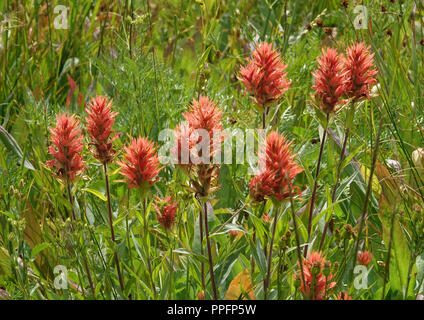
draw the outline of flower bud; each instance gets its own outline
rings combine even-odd
[[[314,262],[312,265],[312,266],[311,270],[313,275],[318,275],[321,271],[321,262]]]
[[[198,293],[197,294],[198,299],[200,300],[204,300],[205,298],[205,294],[203,290]]]
[[[324,264],[323,273],[325,277],[328,277],[330,275],[331,271],[331,263],[329,261],[325,261]]]
[[[412,152],[412,159],[417,170],[421,177],[424,177],[424,150],[423,148],[419,148]]]

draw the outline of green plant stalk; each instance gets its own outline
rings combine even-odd
[[[109,221],[111,233],[111,237],[114,244],[116,244],[116,242],[113,224],[113,219],[111,206],[111,202],[110,189],[108,176],[107,171],[107,163],[105,162],[104,161],[103,165],[105,177],[106,191],[107,195],[108,209]],[[119,281],[121,290],[123,295],[124,295],[125,289],[123,280],[120,267],[119,259],[117,253],[117,252],[114,248],[114,260],[116,267]]]
[[[332,193],[331,199],[332,203],[333,204],[335,200],[335,197],[339,182],[344,158],[346,151],[347,143],[349,136],[350,130],[352,123],[355,107],[355,102],[353,101],[346,115],[346,130],[344,139],[341,152],[340,155],[339,162],[337,170],[337,174],[336,181],[333,188]],[[324,243],[328,228],[328,222],[326,222],[324,226],[323,232],[320,243],[318,252],[319,251],[321,251]]]
[[[264,105],[262,105],[262,109],[264,110],[262,116],[262,129],[264,129],[265,131],[266,125],[266,121],[267,111]],[[252,254],[251,261],[251,271],[252,279],[255,271],[255,260],[253,255]],[[253,243],[256,243],[256,229],[254,225],[253,226],[253,233],[252,240],[253,238]],[[267,251],[266,246],[264,246],[264,250],[265,256]]]
[[[412,251],[410,254],[408,270],[408,272],[406,286],[404,294],[404,298],[406,301],[409,288],[409,284],[411,279],[411,276],[412,268],[414,264],[414,259],[416,258],[416,254]]]
[[[279,259],[278,264],[277,284],[278,284],[277,293],[277,300],[280,300],[281,296],[281,281],[280,277],[282,272],[282,268],[283,258],[285,258],[285,246],[282,250],[280,249]]]
[[[273,223],[271,240],[270,243],[268,255],[268,259],[267,274],[266,278],[264,282],[264,300],[267,300],[268,294],[268,290],[270,278],[271,270],[272,255],[274,239],[275,239],[276,228],[278,217],[279,206],[277,206],[275,211],[275,215]]]
[[[300,247],[300,239],[297,225],[295,209],[294,208],[294,204],[292,192],[292,186],[293,185],[289,184],[290,202],[291,209],[293,222],[294,232],[295,232],[296,246],[299,266],[301,271],[302,283],[305,284],[305,279],[303,266],[302,255]]]
[[[173,275],[174,269],[173,250],[173,242],[172,245],[169,236],[168,230],[165,230],[166,234],[166,236],[170,251],[170,263],[169,267],[170,273],[170,286],[168,292],[168,296],[169,300],[172,300],[173,284]]]
[[[200,246],[200,250],[202,257],[204,253],[203,244],[203,218],[202,209],[200,209],[199,220]],[[201,265],[201,278],[202,290],[206,290],[205,279],[204,264],[202,260]]]
[[[92,294],[94,299],[96,299],[95,294],[95,289],[94,284],[92,280],[91,274],[88,265],[87,260],[85,254],[82,255],[83,259],[84,265]],[[72,195],[71,190],[70,183],[69,179],[66,180],[66,184],[68,195],[68,196],[71,206],[72,217],[75,222],[76,220],[75,211],[74,211]]]
[[[313,190],[311,198],[311,199],[308,222],[307,237],[308,235],[307,241],[304,252],[304,256],[308,255],[307,254],[308,248],[308,244],[310,240],[310,236],[312,227],[312,221],[315,201],[318,183],[318,180],[321,163],[322,159],[323,151],[329,123],[330,114],[328,112],[327,114],[326,121],[326,125],[324,129],[323,137],[321,143],[320,149],[317,166],[315,174],[315,178]]]
[[[332,203],[333,204],[335,200],[335,197],[339,181],[341,172],[341,168],[343,161],[347,143],[348,138],[349,134],[349,128],[347,128],[345,134],[342,150],[340,155],[338,168],[337,171],[337,175],[335,184],[333,188],[331,199]],[[321,251],[324,243],[327,232],[327,231],[329,224],[327,221],[324,226],[323,232],[320,243],[318,252],[319,251]]]
[[[145,240],[144,242],[145,247],[146,245],[147,257],[147,263],[149,275],[150,280],[152,288],[154,298],[155,300],[157,296],[155,284],[153,278],[151,262],[150,255],[150,246],[147,246],[147,242]],[[143,211],[144,235],[144,239],[145,239],[149,236],[148,231],[147,219],[146,200],[144,196],[142,190],[141,192],[141,196],[143,204]]]
[[[356,256],[358,251],[360,238],[364,226],[366,213],[367,214],[369,202],[369,198],[371,194],[372,186],[372,180],[374,173],[376,165],[377,157],[379,148],[381,132],[382,132],[383,121],[383,117],[381,116],[375,144],[374,149],[371,167],[370,174],[367,187],[361,218],[356,242],[352,260],[353,260],[353,264],[349,279],[351,279],[353,275],[353,271],[356,265]]]
[[[393,235],[395,216],[395,212],[393,212],[392,215],[391,219],[390,234],[389,242],[388,246],[388,250],[385,268],[385,272],[383,281],[382,298],[380,299],[384,300],[385,294],[386,285],[387,283],[390,270],[391,252],[393,240]]]
[[[213,269],[213,263],[212,259],[211,246],[209,236],[208,222],[207,215],[207,205],[205,201],[204,203],[205,227],[205,233],[207,244],[208,253],[209,267],[211,282],[213,291],[214,299],[218,301],[218,298]]]

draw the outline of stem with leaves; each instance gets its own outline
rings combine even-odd
[[[203,218],[202,209],[200,209],[199,220],[199,224],[200,242],[200,250],[202,257],[204,253],[203,246]],[[202,260],[201,265],[201,278],[202,290],[206,290],[204,289],[206,288],[205,281],[204,264]],[[198,200],[200,204],[201,206],[201,204],[200,200]]]
[[[318,179],[320,168],[325,142],[329,121],[330,114],[328,113],[327,112],[326,121],[326,122],[322,139],[320,149],[317,166],[315,174],[315,178],[313,190],[311,198],[311,199],[308,222],[308,237],[304,252],[304,256],[306,256],[308,249],[308,244],[310,240],[310,236],[312,227],[312,220],[316,195],[318,183]]]
[[[84,267],[86,271],[89,283],[93,298],[96,299],[95,294],[95,289],[94,284],[92,280],[91,274],[88,265],[87,260],[85,254],[83,254],[82,257],[83,257]],[[69,179],[67,179],[66,184],[67,191],[69,200],[71,205],[71,209],[73,221],[76,221],[76,217],[73,204],[73,199],[71,191],[71,187]],[[71,227],[72,229],[72,224]]]
[[[211,281],[214,297],[215,300],[218,300],[217,290],[216,287],[214,275],[213,266],[212,256],[211,247],[209,236],[208,219],[207,208],[207,204],[205,201],[203,206],[204,210],[205,228],[205,233],[207,244],[208,253],[209,267]]]
[[[347,128],[340,156],[339,161],[337,172],[337,175],[335,184],[333,188],[331,199],[331,203],[334,204],[335,198],[336,193],[340,177],[342,166],[343,161],[349,134],[349,128]],[[319,251],[321,251],[324,243],[329,224],[327,221],[324,226],[323,232],[320,243],[319,247]]]
[[[275,238],[276,228],[278,217],[279,210],[279,205],[277,205],[275,211],[275,215],[272,228],[272,233],[269,250],[268,255],[268,259],[267,274],[266,278],[264,282],[264,300],[267,300],[268,294],[268,290],[270,278],[271,270],[272,255],[274,239]]]
[[[108,176],[107,169],[107,163],[105,162],[104,161],[103,165],[105,177],[106,191],[107,195],[108,209],[109,221],[111,233],[111,237],[114,244],[116,244],[116,242],[113,224],[113,218],[111,206],[111,202],[110,189]],[[123,280],[120,267],[119,259],[117,253],[117,252],[114,248],[114,261],[116,266],[120,287],[123,295],[124,295],[124,291],[125,289]]]
[[[150,280],[152,288],[154,298],[155,300],[157,296],[155,284],[153,278],[151,262],[150,255],[150,246],[149,246],[147,241],[144,241],[146,247],[147,257],[147,264],[149,275]],[[149,236],[148,229],[146,204],[146,200],[145,197],[142,191],[142,195],[143,211],[144,235],[145,240]]]
[[[350,276],[349,278],[352,279],[354,269],[356,265],[356,258],[359,246],[360,237],[364,226],[369,204],[369,199],[371,195],[372,187],[372,180],[374,173],[376,165],[377,158],[380,142],[380,138],[382,130],[383,122],[383,118],[381,115],[380,120],[379,127],[376,138],[376,142],[374,148],[373,155],[370,172],[370,175],[368,179],[368,183],[364,203],[362,213],[360,220],[359,228],[354,251],[352,264],[353,264]]]
[[[331,202],[334,205],[336,193],[339,183],[343,162],[345,156],[348,138],[349,138],[350,130],[352,123],[355,107],[355,101],[353,101],[346,115],[346,128],[345,135],[340,155],[337,171],[337,175],[335,183],[332,191]],[[319,247],[319,251],[321,251],[324,243],[329,224],[327,221],[324,226],[323,232],[320,243]]]
[[[294,232],[295,232],[296,246],[299,266],[300,266],[301,275],[302,283],[305,284],[305,279],[303,267],[302,255],[300,247],[300,240],[298,228],[296,219],[296,215],[294,207],[294,203],[293,199],[292,188],[291,184],[289,184],[290,189],[289,191],[290,203],[292,215]]]

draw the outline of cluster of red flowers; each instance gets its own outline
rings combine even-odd
[[[344,96],[358,100],[364,97],[369,98],[370,88],[372,84],[376,83],[375,75],[378,71],[374,68],[373,61],[374,53],[370,53],[370,48],[361,42],[348,47],[346,51],[347,57],[342,54],[339,55],[336,49],[330,48],[322,49],[322,56],[317,59],[319,67],[313,74],[316,84],[312,87],[315,91],[315,98],[319,101],[321,109],[326,113],[330,113],[335,112],[337,105],[343,102],[339,99]],[[248,64],[240,69],[240,73],[239,80],[242,81],[246,88],[254,97],[258,105],[262,108],[271,104],[281,98],[284,93],[289,89],[290,83],[287,79],[287,73],[285,72],[287,65],[282,61],[279,53],[273,49],[272,44],[265,42],[259,44],[253,53],[252,58],[248,59]]]
[[[79,127],[79,122],[74,115],[68,115],[64,113],[56,116],[57,122],[55,128],[50,128],[52,145],[48,147],[48,152],[55,158],[47,162],[47,166],[57,171],[57,176],[66,181],[73,182],[78,174],[84,169],[84,162],[81,153],[83,149],[83,136],[81,135],[81,131]]]
[[[262,201],[267,197],[273,196],[279,200],[283,200],[291,195],[290,190],[297,189],[292,187],[292,182],[296,175],[303,171],[294,160],[295,155],[290,151],[291,142],[287,142],[283,135],[281,135],[275,131],[272,131],[267,137],[265,151],[260,153],[260,159],[265,165],[263,172],[253,177],[249,183],[250,195],[253,200],[258,202]]]
[[[372,253],[371,253],[368,251],[362,251],[357,254],[357,260],[360,265],[368,266],[368,265],[371,261],[373,257]]]
[[[57,122],[55,128],[50,128],[52,145],[48,147],[48,151],[55,159],[47,161],[47,166],[56,170],[58,177],[68,182],[72,183],[76,177],[84,168],[84,163],[82,155],[83,145],[83,138],[79,126],[79,122],[74,115],[60,114],[57,117]],[[138,188],[144,191],[154,183],[157,176],[161,169],[155,145],[146,138],[134,138],[128,147],[124,147],[125,153],[124,160],[116,162],[121,166],[121,174],[126,177],[129,188]],[[112,161],[116,153],[112,144],[117,136],[111,137],[113,131],[112,127],[114,123],[117,113],[112,111],[112,101],[103,96],[97,96],[91,100],[91,102],[86,110],[88,117],[86,118],[87,126],[87,130],[90,136],[90,144],[94,146],[93,155],[100,161],[105,164]],[[171,204],[167,212],[172,212],[175,204]],[[169,226],[169,218],[168,222],[163,224]],[[169,217],[169,213],[164,216]]]
[[[167,230],[171,228],[173,225],[175,221],[175,214],[177,210],[178,205],[178,201],[172,202],[172,197],[168,196],[169,197],[161,198],[157,197],[155,201],[152,205],[156,211],[157,213],[157,219],[160,224],[163,228]]]
[[[214,182],[217,180],[219,172],[219,166],[213,163],[213,158],[220,150],[220,146],[224,138],[222,134],[223,127],[221,123],[222,113],[218,108],[215,103],[206,96],[200,96],[198,101],[193,99],[192,106],[190,110],[182,115],[187,122],[179,125],[174,129],[175,144],[171,152],[177,160],[178,164],[187,169],[190,173],[195,178],[192,182],[196,192],[202,195],[206,195],[215,189]],[[208,152],[205,155],[204,151]]]
[[[377,71],[374,67],[373,62],[374,53],[370,53],[370,48],[366,47],[364,43],[357,43],[347,48],[347,58],[342,54],[338,54],[337,50],[330,48],[322,49],[322,56],[317,59],[319,65],[317,70],[313,74],[315,81],[315,85],[311,88],[315,89],[315,97],[318,101],[322,110],[327,114],[335,112],[339,104],[344,102],[339,99],[343,96],[357,100],[369,97],[371,85],[377,82],[375,78]]]
[[[333,281],[333,276],[330,271],[331,266],[328,261],[327,261],[322,257],[321,252],[313,252],[308,254],[307,258],[303,260],[303,269],[304,283],[302,278],[301,271],[294,275],[296,279],[300,279],[301,283],[301,287],[300,288],[303,294],[310,299],[315,300],[320,300],[324,299],[330,289],[334,288],[337,282]]]
[[[112,131],[112,127],[115,121],[115,117],[119,113],[111,111],[113,101],[104,96],[96,96],[91,102],[86,110],[88,117],[86,118],[87,130],[90,135],[91,143],[95,148],[93,153],[95,158],[104,163],[108,163],[112,161],[116,152],[113,148],[112,143],[119,135],[110,138]]]
[[[378,81],[374,78],[378,71],[374,68],[373,61],[374,53],[370,53],[370,48],[366,47],[364,43],[357,43],[347,48],[347,55],[345,63],[345,67],[347,79],[347,86],[346,91],[348,96],[356,99],[360,99],[364,97],[369,98],[370,90],[371,85]]]
[[[125,155],[123,161],[118,161],[118,163],[121,167],[121,174],[126,177],[128,186],[130,188],[140,188],[143,192],[154,183],[157,176],[161,169],[159,163],[158,154],[157,156],[155,144],[146,138],[133,138],[128,146],[124,147]]]
[[[335,111],[335,107],[340,101],[341,96],[345,94],[347,85],[346,71],[344,69],[343,58],[339,56],[337,50],[332,48],[322,49],[322,56],[317,59],[319,66],[317,70],[313,74],[316,84],[311,88],[315,89],[315,96],[321,104],[322,110],[326,113],[331,113]]]
[[[287,79],[287,74],[285,71],[287,66],[281,59],[280,53],[273,49],[273,45],[266,42],[261,42],[253,53],[252,58],[248,59],[248,64],[240,69],[240,75],[239,80],[243,82],[249,92],[252,93],[258,106],[262,108],[268,106],[281,98],[284,93],[288,90],[290,83]]]
[[[178,164],[189,170],[192,185],[196,193],[205,197],[215,190],[219,172],[219,166],[213,163],[213,158],[219,150],[223,139],[221,119],[222,113],[213,101],[205,96],[200,96],[198,100],[193,99],[191,109],[183,114],[186,123],[181,124],[174,129],[176,141],[171,153],[178,159]],[[377,72],[373,65],[373,55],[363,43],[357,43],[347,48],[347,57],[338,54],[337,50],[330,48],[322,49],[322,56],[318,58],[318,68],[313,74],[315,81],[315,97],[323,111],[328,114],[335,112],[343,96],[357,101],[363,98],[370,98],[370,86],[376,82],[375,77]],[[250,197],[257,202],[261,202],[268,198],[281,201],[301,191],[292,185],[295,177],[304,170],[294,160],[296,154],[292,154],[291,145],[284,136],[275,131],[271,131],[266,138],[265,150],[259,153],[260,160],[264,165],[262,172],[253,177],[249,184]],[[271,44],[264,42],[259,44],[246,66],[241,68],[239,78],[254,97],[259,107],[263,109],[278,101],[289,88],[290,84],[285,71],[287,67],[283,62],[280,55]],[[84,170],[84,162],[82,157],[83,143],[79,122],[74,115],[58,114],[55,128],[50,128],[52,145],[47,149],[54,159],[47,162],[48,167],[56,170],[58,177],[69,183],[73,182],[78,174]],[[124,159],[117,162],[129,188],[137,188],[144,194],[156,180],[161,169],[156,145],[147,138],[140,137],[132,139],[129,145],[124,147]],[[94,157],[105,165],[112,162],[116,154],[112,144],[118,135],[113,136],[113,126],[117,113],[112,111],[112,101],[103,96],[95,96],[88,105],[86,122]],[[320,300],[325,298],[329,290],[335,287],[330,263],[323,258],[320,252],[311,252],[302,262],[303,273],[296,273],[295,278],[301,281],[301,290],[307,298]],[[169,197],[162,198],[157,197],[153,206],[157,213],[158,222],[166,231],[174,225],[178,202]],[[368,265],[372,259],[372,254],[367,251],[358,253],[357,260],[361,265]],[[340,293],[338,299],[351,299],[347,293]],[[205,159],[204,148],[198,146],[206,142],[208,154]],[[264,214],[263,220],[268,223],[269,217]],[[236,236],[238,231],[232,231],[231,235]],[[206,136],[199,133],[202,129]]]
[[[215,103],[206,96],[200,96],[198,101],[193,99],[191,109],[182,115],[187,122],[177,126],[174,131],[175,137],[175,145],[171,152],[178,160],[178,164],[207,164],[211,162],[214,155],[215,150],[214,146],[220,145],[223,138],[221,134],[223,129],[221,124],[222,112],[218,108]],[[203,148],[197,148],[198,143],[204,143],[209,154],[208,155],[202,154]],[[201,134],[206,133],[206,138]],[[208,141],[204,141],[201,139],[208,139]]]

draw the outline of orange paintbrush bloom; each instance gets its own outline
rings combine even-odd
[[[154,143],[149,141],[147,138],[133,138],[128,147],[124,147],[125,155],[125,159],[121,162],[117,161],[121,168],[120,173],[127,178],[127,183],[129,188],[137,188],[146,189],[156,181],[155,179],[162,168],[159,166],[159,160]]]
[[[373,254],[368,251],[360,251],[357,255],[357,260],[360,265],[362,265],[367,266],[371,261],[373,257]]]
[[[194,146],[202,141],[201,132],[203,130],[207,131],[210,140],[204,142],[208,144],[208,147],[210,158],[205,160],[210,162],[214,154],[214,144],[220,145],[223,139],[221,133],[223,129],[221,123],[222,113],[211,99],[205,96],[200,96],[198,102],[193,98],[192,105],[189,111],[183,113],[183,116],[187,122],[183,124],[178,125],[174,130],[175,144],[171,152],[176,157],[178,164],[187,164],[189,161],[189,154],[194,152]],[[195,156],[201,157],[201,154],[192,154],[192,157]],[[199,135],[196,139],[196,130],[198,130]]]
[[[177,201],[171,203],[172,199],[172,197],[168,196],[169,197],[161,198],[157,197],[155,201],[152,205],[156,211],[158,215],[157,214],[157,219],[160,224],[163,228],[168,229],[172,228],[173,225],[175,220],[175,214],[177,210],[178,205]]]
[[[356,99],[369,98],[370,88],[371,85],[377,82],[375,78],[377,71],[374,66],[373,61],[374,53],[370,53],[370,46],[366,47],[364,43],[360,42],[347,48],[347,56],[345,60],[345,66],[347,81],[347,87],[346,92],[349,97],[353,97]]]
[[[303,283],[301,272],[296,273],[295,276],[296,279],[300,279],[301,283],[301,290],[304,295],[309,298],[315,300],[322,300],[325,296],[328,290],[336,286],[336,282],[332,281],[333,276],[330,272],[325,270],[330,268],[329,263],[322,257],[321,252],[313,252],[308,254],[307,259],[303,259],[303,271],[305,279],[305,283]],[[300,266],[298,262],[299,268]]]
[[[193,99],[192,106],[189,111],[183,114],[187,123],[181,124],[174,129],[175,143],[171,153],[177,161],[177,165],[182,165],[189,173],[192,178],[192,184],[197,193],[205,195],[217,189],[216,183],[218,178],[219,170],[219,165],[213,163],[213,158],[221,152],[221,146],[224,136],[222,133],[223,128],[221,123],[222,113],[212,100],[205,96],[200,96],[198,101]],[[202,153],[206,150],[208,154]]]
[[[111,111],[112,107],[112,100],[110,100],[104,96],[97,96],[91,100],[91,101],[86,109],[88,116],[86,119],[87,125],[87,129],[90,135],[91,144],[93,145],[95,149],[93,153],[96,159],[103,163],[108,163],[112,161],[116,152],[113,148],[112,142],[116,139],[118,134],[111,138],[113,131],[112,127],[115,121],[115,117],[119,113]]]
[[[209,141],[207,141],[208,145],[210,158],[206,160],[210,163],[215,151],[213,148],[214,144],[219,145],[222,141],[224,136],[220,135],[223,129],[221,124],[222,112],[216,105],[215,103],[206,96],[200,96],[198,102],[193,98],[192,104],[192,108],[187,112],[182,115],[186,120],[188,124],[190,133],[191,134],[197,130],[206,130],[209,135]],[[193,146],[203,140],[200,136],[196,139],[192,134],[190,137],[190,150],[192,150]],[[198,157],[201,157],[201,154],[197,154]]]
[[[217,107],[215,103],[206,96],[200,96],[198,101],[193,98],[191,109],[187,112],[183,113],[183,117],[185,118],[189,125],[190,129],[204,129],[208,131],[212,137],[214,130],[222,130],[221,120],[222,116],[222,111]]]
[[[252,178],[249,186],[250,190],[250,194],[255,201],[261,201],[267,196],[273,196],[279,200],[283,200],[290,196],[290,188],[297,189],[297,187],[292,188],[291,184],[296,175],[303,171],[294,160],[296,154],[292,154],[291,147],[291,142],[289,142],[281,135],[275,131],[273,131],[267,136],[266,143],[265,152],[261,152],[259,156],[265,164],[264,172]]]
[[[254,97],[259,107],[265,107],[280,99],[284,93],[288,90],[290,83],[286,78],[287,74],[284,70],[288,67],[281,59],[280,53],[273,49],[273,45],[266,42],[261,42],[253,53],[252,58],[248,59],[248,64],[240,69],[240,75],[239,80],[243,82],[247,89]]]
[[[322,56],[317,59],[319,65],[317,70],[313,74],[315,81],[315,85],[311,87],[315,90],[315,97],[320,104],[320,108],[327,114],[334,112],[336,107],[340,103],[339,99],[345,94],[347,85],[346,73],[343,66],[344,58],[338,55],[337,50],[328,47],[326,50],[322,49]]]
[[[55,158],[47,162],[47,166],[56,170],[59,177],[70,182],[73,182],[75,178],[84,168],[84,162],[81,153],[83,149],[83,136],[81,135],[81,131],[79,127],[79,122],[74,115],[69,116],[65,113],[56,116],[57,122],[55,128],[50,128],[52,145],[48,147],[48,152]]]

